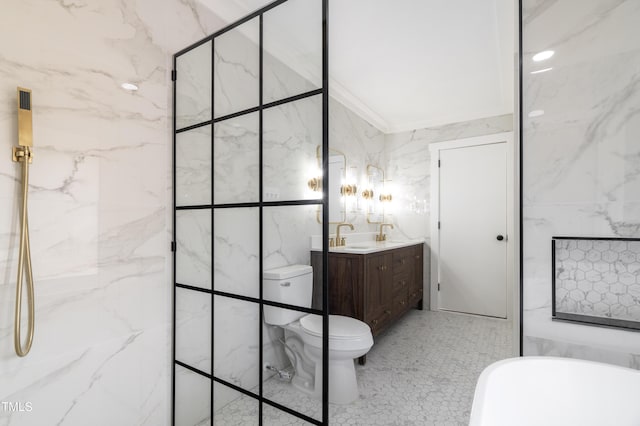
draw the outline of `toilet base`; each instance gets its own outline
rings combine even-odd
[[[331,360],[329,371],[329,402],[336,404],[348,404],[353,402],[359,398],[359,393],[357,385],[356,375],[353,358],[345,360]]]
[[[329,377],[329,402],[335,404],[343,405],[352,403],[359,398],[354,362],[353,358],[344,360],[330,360]],[[323,370],[321,361],[315,363],[315,384],[308,381],[294,376],[291,385],[305,393],[316,399],[322,399],[322,390],[323,386],[322,379],[322,374]]]

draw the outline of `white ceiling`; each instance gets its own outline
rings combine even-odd
[[[329,44],[330,88],[332,95],[386,133],[390,133],[470,120],[513,112],[514,36],[515,21],[514,0],[331,0],[329,10]],[[231,22],[271,2],[266,0],[198,0],[227,22]],[[290,7],[296,15],[290,19],[300,22],[301,7]],[[292,36],[289,43],[304,45],[304,40]],[[295,70],[308,69],[308,65],[292,64]],[[305,0],[289,0],[303,7]]]

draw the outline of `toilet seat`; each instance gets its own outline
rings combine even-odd
[[[329,315],[329,339],[350,340],[365,337],[371,333],[369,326],[363,322],[354,318],[340,315]],[[323,317],[319,315],[310,314],[300,319],[300,323],[304,331],[313,336],[322,337],[323,323]]]
[[[332,352],[346,352],[366,350],[370,349],[373,344],[373,339],[369,326],[363,322],[354,318],[336,315],[329,315],[329,342],[330,358]],[[301,336],[306,344],[321,350],[323,345],[322,326],[322,316],[311,314],[304,317],[299,320],[299,327],[301,332]]]

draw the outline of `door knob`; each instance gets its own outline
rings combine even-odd
[[[499,241],[500,241],[504,240],[504,236],[503,235],[499,235],[495,238]]]

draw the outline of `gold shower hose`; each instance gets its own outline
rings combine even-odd
[[[18,260],[18,264],[16,294],[16,303],[14,329],[14,345],[17,356],[24,357],[29,353],[33,342],[34,332],[34,291],[29,238],[29,233],[27,209],[29,170],[29,163],[32,157],[30,148],[25,146],[15,152],[18,162],[22,163],[22,200],[21,219],[20,248]],[[21,333],[22,288],[25,263],[26,263],[27,296],[28,310],[28,328],[26,346],[22,348]]]

